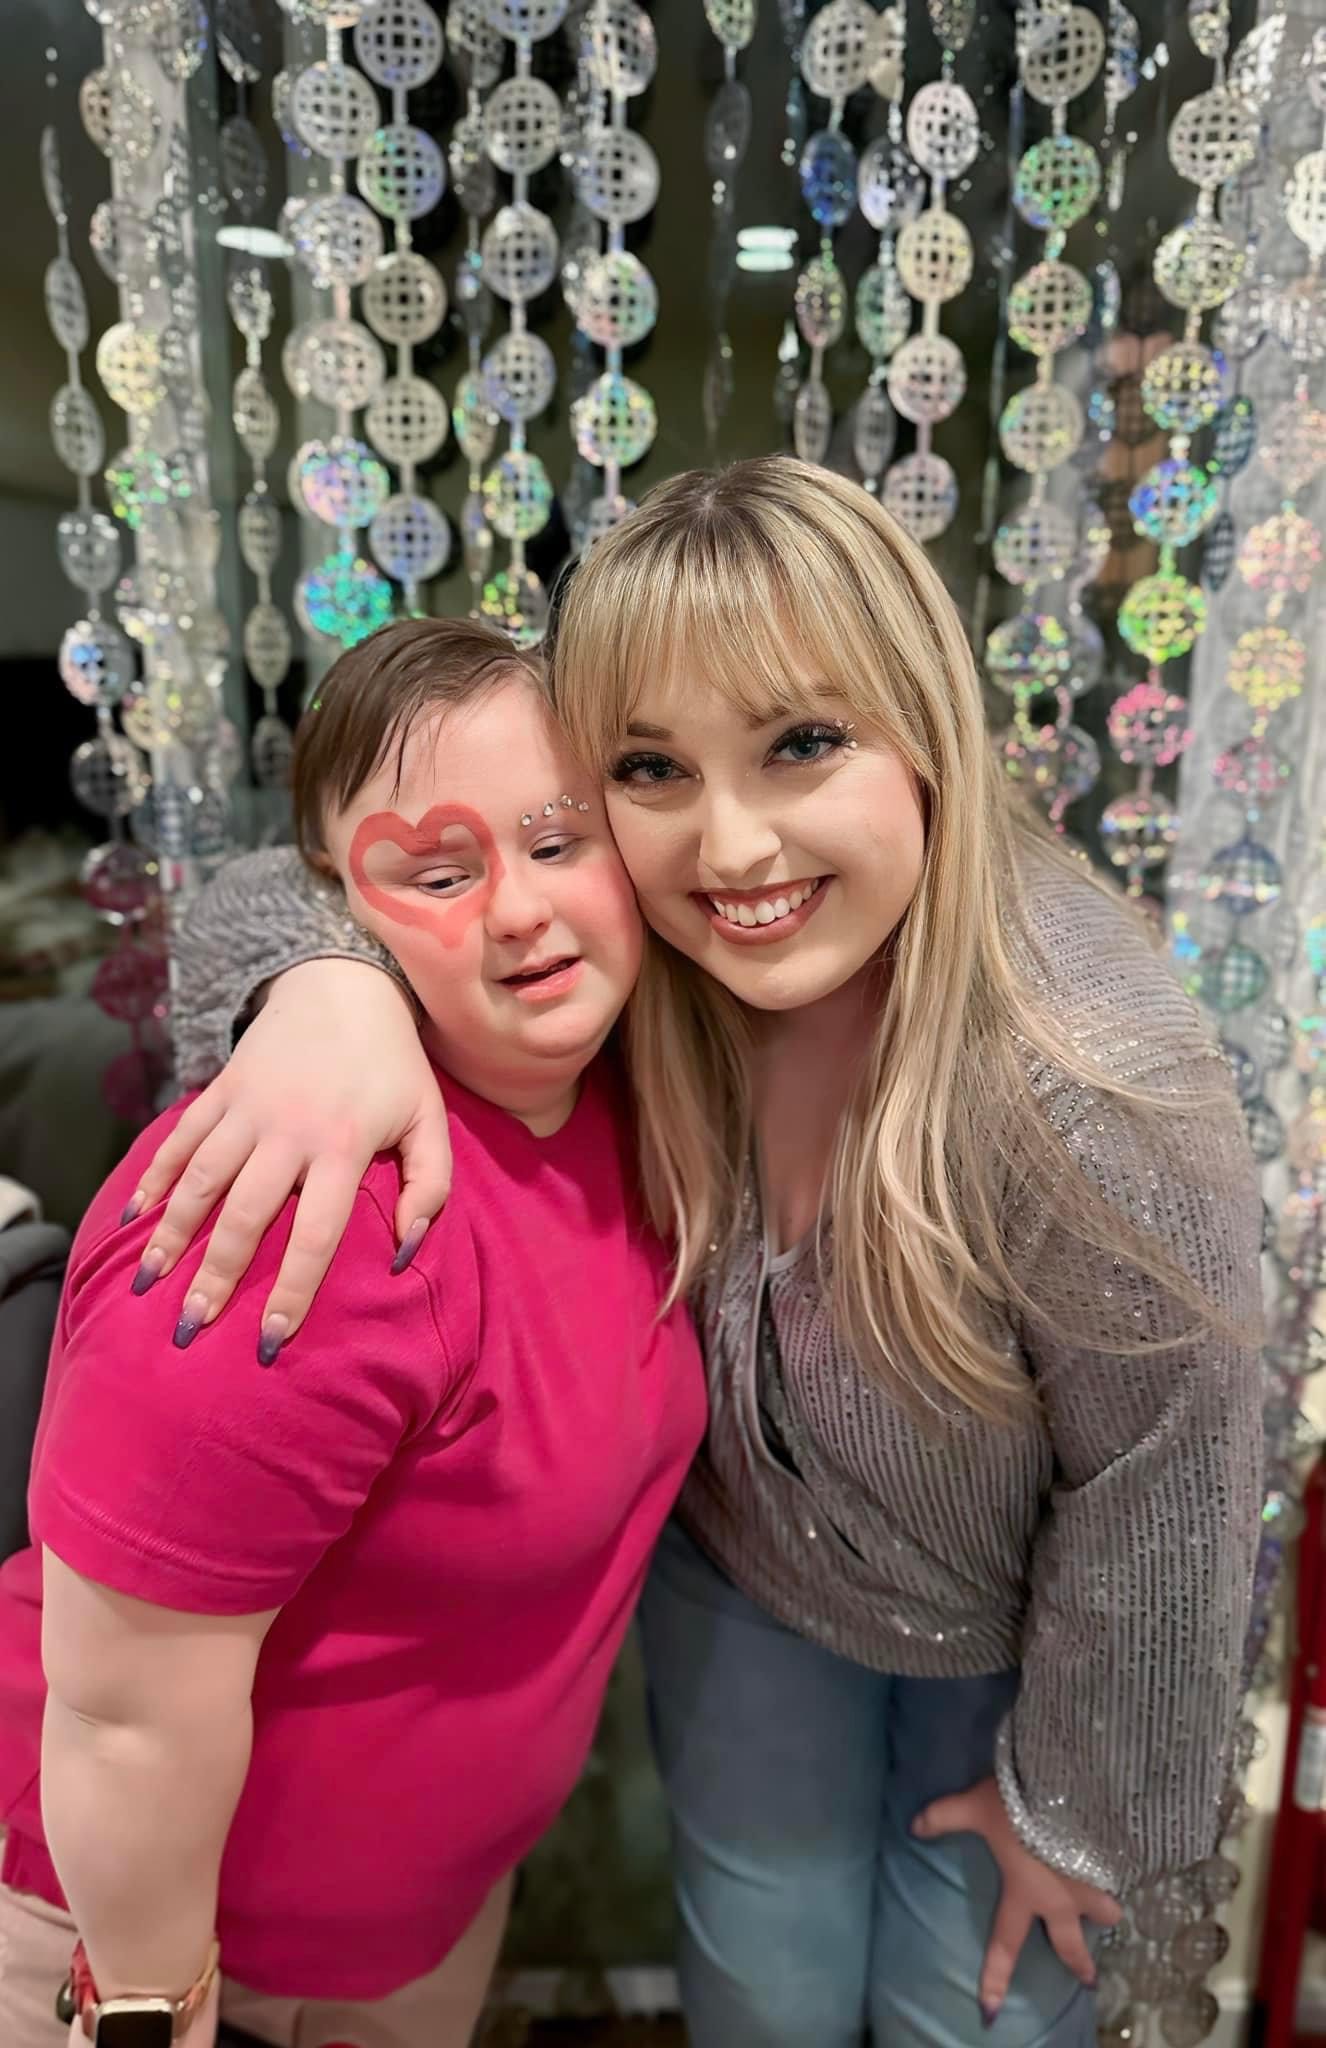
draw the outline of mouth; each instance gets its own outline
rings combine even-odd
[[[740,945],[776,943],[799,933],[822,901],[831,876],[820,876],[760,891],[696,892],[693,899],[706,914],[711,925],[725,940]]]
[[[583,964],[580,956],[560,956],[500,979],[500,985],[525,1001],[536,1001],[550,999],[567,991],[579,977]]]

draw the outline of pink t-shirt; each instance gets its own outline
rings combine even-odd
[[[398,1164],[383,1156],[364,1177],[345,1241],[300,1335],[269,1371],[255,1363],[259,1318],[287,1237],[293,1203],[277,1222],[224,1316],[187,1351],[169,1341],[202,1246],[142,1300],[128,1289],[154,1220],[117,1221],[143,1166],[181,1111],[172,1109],[142,1137],[93,1202],[73,1247],[34,1460],[30,1505],[34,1538],[86,1577],[160,1606],[213,1615],[280,1608],[257,1667],[253,1761],[225,1850],[219,1924],[225,1967],[239,1982],[272,1994],[374,1998],[436,1967],[502,1875],[545,1831],[576,1781],[652,1548],[702,1434],[706,1398],[698,1348],[684,1310],[657,1319],[668,1259],[640,1216],[628,1119],[615,1069],[598,1062],[567,1125],[546,1139],[444,1077],[455,1158],[455,1191],[409,1270],[390,1277]],[[54,1877],[42,1847],[38,1778],[41,1711],[40,1551],[25,1551],[0,1569],[0,1823],[10,1828],[9,1881],[50,1894]]]

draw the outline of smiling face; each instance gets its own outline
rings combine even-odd
[[[642,937],[634,897],[611,838],[601,795],[568,749],[534,686],[524,677],[501,681],[466,704],[419,720],[405,743],[398,776],[395,749],[344,810],[324,820],[324,842],[356,916],[395,956],[428,1015],[427,1038],[434,1055],[464,1086],[518,1113],[554,1114],[611,1029],[638,975]]]
[[[614,835],[652,929],[753,1008],[776,1011],[809,1006],[844,986],[877,957],[909,906],[921,879],[925,838],[922,805],[913,777],[897,753],[855,719],[851,706],[790,666],[784,707],[740,701],[689,673],[641,692],[609,766],[608,803]]]

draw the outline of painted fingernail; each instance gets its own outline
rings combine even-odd
[[[209,1304],[205,1296],[195,1292],[187,1297],[173,1335],[173,1342],[176,1348],[184,1349],[189,1346],[202,1328],[206,1318]]]
[[[403,1238],[390,1270],[392,1275],[396,1275],[404,1271],[410,1264],[417,1253],[429,1228],[429,1219],[419,1219],[410,1225]]]
[[[125,1226],[135,1220],[142,1211],[145,1205],[145,1198],[142,1190],[138,1190],[130,1199],[121,1213],[120,1222],[121,1226]]]
[[[261,1326],[259,1343],[257,1349],[257,1358],[260,1365],[270,1367],[275,1361],[289,1332],[289,1318],[280,1313],[267,1316]]]
[[[1000,2006],[982,2000],[981,2007],[982,2023],[984,2028],[988,2030],[993,2027],[999,2016]]]
[[[165,1264],[165,1251],[159,1247],[149,1247],[142,1257],[131,1287],[131,1292],[138,1297],[145,1294],[161,1275]]]

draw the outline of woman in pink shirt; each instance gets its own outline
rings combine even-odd
[[[30,1512],[35,1545],[0,1571],[0,2037],[7,2048],[59,2048],[56,2000],[78,1932],[74,2033],[110,2048],[212,2048],[218,2010],[275,2048],[460,2048],[469,2038],[501,1935],[510,1875],[574,1785],[648,1558],[704,1428],[703,1373],[684,1310],[660,1316],[669,1259],[639,1212],[629,1123],[608,1039],[640,964],[639,918],[593,781],[575,763],[547,713],[538,672],[499,636],[465,621],[414,621],[391,629],[339,660],[302,728],[295,767],[303,851],[342,878],[354,916],[390,946],[417,996],[464,1170],[442,1224],[388,1274],[400,1169],[382,1155],[361,1182],[351,1229],[304,1331],[298,1373],[281,1369],[281,1329],[258,1320],[288,1236],[293,1200],[217,1329],[204,1373],[176,1330],[204,1242],[138,1305],[128,1287],[157,1219],[120,1213],[177,1109],[147,1131],[90,1207],[71,1259],[33,1467]]]

